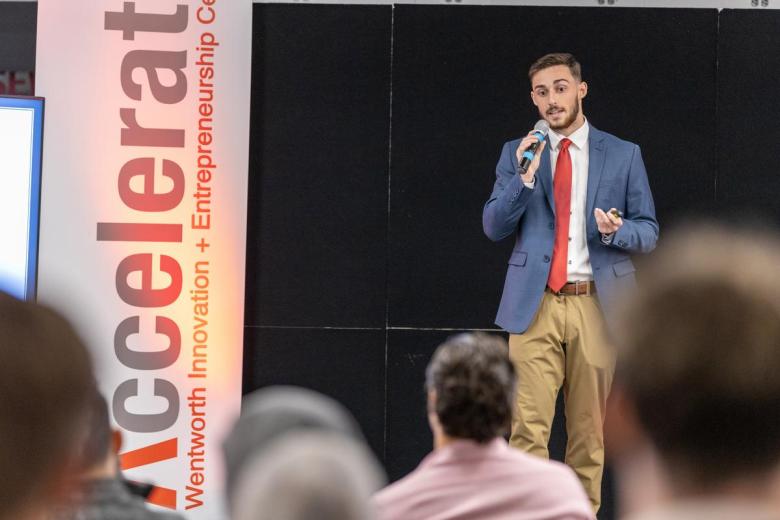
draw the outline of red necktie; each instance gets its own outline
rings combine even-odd
[[[560,141],[553,185],[555,209],[555,237],[550,274],[548,280],[548,285],[553,292],[558,292],[567,281],[568,242],[571,204],[572,161],[568,150],[571,141],[565,138]]]

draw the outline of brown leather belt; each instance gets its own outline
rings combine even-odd
[[[592,281],[580,281],[576,282],[568,282],[558,292],[554,292],[548,287],[547,289],[554,294],[559,295],[591,295],[596,293],[595,283]]]

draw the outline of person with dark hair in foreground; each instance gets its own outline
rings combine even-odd
[[[0,520],[37,520],[45,517],[48,509],[56,505],[65,496],[75,464],[81,423],[85,415],[89,396],[94,387],[91,361],[86,349],[72,327],[58,314],[40,305],[20,301],[0,292]]]
[[[611,452],[616,462],[623,514],[637,520],[729,519],[740,520],[780,520],[780,237],[752,229],[730,230],[702,225],[680,231],[664,244],[647,267],[642,291],[632,295],[625,305],[616,335],[620,348],[614,391],[610,400],[606,430]]]
[[[412,473],[376,494],[374,500],[381,520],[456,519],[462,520],[479,519],[559,519],[582,520],[594,518],[588,499],[573,471],[564,464],[539,458],[511,448],[502,437],[511,421],[514,404],[516,380],[515,370],[507,354],[507,343],[499,337],[476,333],[459,335],[449,339],[436,350],[426,372],[427,403],[429,423],[434,435],[434,449]]]
[[[121,447],[122,439],[121,432],[111,428],[107,403],[103,396],[97,390],[91,395],[90,406],[84,426],[79,460],[80,466],[75,473],[79,487],[75,489],[66,507],[52,515],[52,520],[182,520],[178,514],[151,510],[140,497],[133,495],[120,474],[118,454]]]

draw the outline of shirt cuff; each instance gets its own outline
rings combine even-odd
[[[534,179],[530,182],[523,182],[524,186],[529,189],[534,189],[536,180],[534,176]]]
[[[607,234],[603,233],[601,235],[601,240],[603,244],[607,245],[611,245],[613,241],[615,233],[613,233],[615,232]]]

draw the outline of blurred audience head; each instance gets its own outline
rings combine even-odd
[[[616,333],[621,347],[609,420],[614,431],[631,432],[628,437],[648,439],[659,460],[659,470],[672,495],[683,496],[720,495],[748,483],[752,494],[768,483],[780,468],[780,243],[777,236],[753,229],[732,230],[702,224],[688,227],[667,238],[643,270],[642,287],[627,299]],[[617,452],[629,455],[631,450],[617,447]]]
[[[277,440],[292,433],[305,431],[330,432],[364,442],[359,426],[350,413],[340,404],[332,399],[316,392],[302,388],[279,386],[258,390],[244,398],[241,416],[236,422],[223,444],[226,468],[226,490],[228,506],[232,509],[236,483],[244,471],[248,461],[264,451]]]
[[[445,439],[467,439],[484,444],[505,433],[511,422],[516,384],[515,370],[508,356],[508,347],[506,341],[500,337],[479,333],[464,333],[452,337],[437,348],[427,368],[426,375],[426,387],[428,394],[428,414],[436,445],[440,445]]]
[[[37,304],[19,301],[5,294],[0,294],[0,519],[15,519],[36,518],[39,513],[67,493],[66,486],[79,464],[77,455],[83,422],[94,385],[91,362],[87,350],[68,322],[55,312]]]
[[[375,517],[370,501],[371,495],[382,487],[384,480],[383,472],[372,454],[363,443],[351,437],[324,431],[295,432],[282,439],[275,440],[271,448],[260,453],[249,461],[237,483],[235,493],[234,520],[370,520]]]

